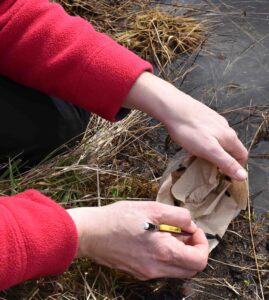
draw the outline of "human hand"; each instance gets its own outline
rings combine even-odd
[[[198,228],[192,221],[188,210],[155,202],[133,201],[121,201],[114,204],[101,207],[77,208],[67,210],[70,215],[73,219],[77,227],[79,238],[79,245],[77,257],[88,257],[103,265],[113,268],[123,270],[141,280],[146,280],[154,278],[166,277],[185,278],[194,276],[198,271],[202,271],[206,267],[208,255],[208,242],[202,230]],[[144,221],[158,224],[165,223],[180,227],[187,232],[193,233],[192,237],[177,237],[165,232],[152,232],[144,230],[143,225]]]
[[[124,104],[126,107],[138,109],[145,112],[163,123],[166,127],[172,139],[192,154],[204,158],[219,167],[221,171],[232,178],[239,180],[244,180],[247,176],[245,169],[241,166],[245,164],[248,155],[247,151],[238,138],[234,130],[229,125],[226,119],[205,105],[182,92],[167,82],[147,72],[145,72],[139,77],[129,93]]]

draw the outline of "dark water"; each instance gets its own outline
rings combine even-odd
[[[186,4],[195,4],[197,9],[194,13],[206,20],[212,32],[198,56],[193,59],[194,70],[183,80],[179,79],[175,84],[195,98],[205,103],[220,112],[238,108],[234,112],[224,113],[248,149],[263,119],[262,113],[265,117],[269,107],[269,0],[252,1],[246,0],[237,1],[229,0],[196,0],[191,1],[166,1],[166,4],[173,4],[177,5],[182,2]],[[250,185],[252,200],[257,212],[261,213],[269,211],[269,134],[264,125],[262,134],[258,136],[257,142],[251,147],[249,163]],[[180,67],[181,61],[175,63]],[[254,111],[254,106],[258,106]],[[176,73],[177,69],[172,71]],[[268,107],[261,107],[267,105]]]

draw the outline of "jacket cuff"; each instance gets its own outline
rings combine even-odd
[[[68,213],[59,205],[47,197],[34,190],[28,190],[15,196],[9,197],[0,197],[0,204],[1,222],[4,227],[4,235],[0,236],[2,250],[0,254],[1,260],[0,280],[1,278],[0,290],[30,279],[43,276],[59,274],[66,270],[76,255],[78,244],[78,237],[75,225]]]

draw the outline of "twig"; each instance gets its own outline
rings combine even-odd
[[[259,266],[256,253],[255,245],[252,228],[251,211],[251,202],[249,193],[249,189],[248,191],[248,195],[247,199],[248,203],[248,214],[249,228],[253,253],[255,261],[257,274],[260,288],[261,294],[263,300],[265,299],[264,296],[263,287],[260,272]],[[256,131],[251,143],[248,149],[249,154],[258,136],[264,125],[267,121],[267,119],[263,116],[264,117],[263,120],[260,125]],[[248,170],[248,164],[247,166],[247,172]]]
[[[231,289],[236,295],[240,296],[240,294],[229,282],[225,279],[223,279],[226,284],[230,290]]]
[[[100,192],[100,181],[99,174],[99,170],[97,167],[97,174],[96,172],[97,178],[97,191],[98,203],[98,207],[102,206],[101,205]]]
[[[89,296],[91,296],[93,300],[97,300],[97,299],[94,294],[91,287],[89,285],[87,281],[85,276],[83,276],[83,275],[79,267],[78,266],[79,273],[80,273],[85,285],[84,288],[85,286],[85,290],[87,289],[89,293],[88,297],[86,299],[88,300],[89,298],[90,300]]]
[[[253,235],[252,226],[251,216],[251,212],[250,207],[251,209],[251,203],[250,199],[249,190],[248,191],[248,195],[247,199],[248,203],[248,214],[249,228],[253,253],[255,261],[257,274],[260,288],[262,300],[265,300],[264,295],[262,282],[260,272],[259,266],[258,262],[255,248],[255,244]],[[262,124],[261,124],[257,131],[255,135],[255,137],[258,131],[259,133],[260,128]],[[248,164],[247,166],[247,172],[248,170]],[[251,148],[252,147],[249,147],[249,151]],[[249,145],[252,146],[252,145],[253,144]]]
[[[243,271],[246,270],[252,271],[256,271],[258,269],[254,269],[249,267],[242,267],[238,265],[226,263],[222,261],[211,258],[209,258],[209,260],[225,265],[232,267],[237,268]],[[259,270],[265,273],[269,273],[269,270]]]
[[[265,117],[256,131],[254,136],[248,149],[249,154],[251,150],[256,141],[258,136],[264,125],[264,123],[265,125],[267,121]]]

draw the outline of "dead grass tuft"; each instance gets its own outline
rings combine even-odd
[[[79,15],[88,20],[100,31],[108,34],[118,42],[139,55],[143,58],[155,64],[161,71],[176,58],[178,54],[185,54],[190,55],[202,44],[205,39],[206,33],[206,27],[200,20],[183,15],[177,16],[172,13],[163,11],[160,7],[153,8],[150,1],[146,0],[121,1],[101,0],[94,0],[90,1],[80,0],[58,0],[70,14]]]
[[[19,174],[14,167],[9,168],[0,184],[1,194],[8,195],[17,193],[29,188],[36,188],[55,200],[68,207],[79,205],[103,205],[123,199],[148,199],[154,196],[156,191],[156,181],[153,175],[161,172],[165,164],[165,157],[151,148],[142,138],[157,126],[149,125],[150,119],[145,117],[141,112],[133,111],[129,116],[122,121],[113,124],[96,116],[92,117],[89,125],[82,142],[75,148],[46,162],[39,165],[23,174]]]
[[[205,29],[203,25],[195,19],[182,16],[174,16],[170,14],[159,11],[156,7],[148,11],[137,14],[133,20],[128,25],[127,31],[119,33],[115,35],[116,40],[123,45],[139,54],[144,58],[151,61],[161,68],[163,68],[172,62],[173,59],[179,54],[190,54],[203,42],[205,35]]]

